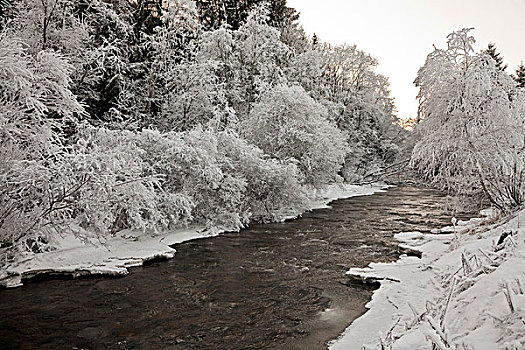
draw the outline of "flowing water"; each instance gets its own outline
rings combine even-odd
[[[446,198],[437,191],[403,185],[372,196],[356,197],[333,202],[330,209],[322,209],[304,214],[302,218],[285,223],[254,225],[238,233],[229,233],[213,238],[197,240],[176,245],[177,253],[174,259],[154,262],[131,270],[129,275],[119,278],[61,279],[27,282],[23,287],[0,291],[0,349],[325,349],[328,341],[337,337],[351,322],[366,311],[364,306],[370,299],[374,287],[349,279],[344,273],[351,267],[363,267],[374,261],[393,261],[400,255],[392,234],[403,231],[427,231],[450,223],[450,216],[442,208]]]

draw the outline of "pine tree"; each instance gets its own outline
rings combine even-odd
[[[0,30],[2,30],[5,26],[5,24],[10,16],[11,18],[11,2],[7,0],[0,0]]]
[[[496,47],[494,43],[489,43],[487,49],[483,51],[482,52],[492,57],[496,63],[496,66],[498,70],[505,71],[508,66],[508,65],[503,63],[503,57],[500,52],[496,52]]]
[[[250,11],[257,5],[263,2],[262,0],[197,0],[196,3],[199,14],[200,20],[206,30],[211,30],[216,29],[227,23],[229,28],[234,30],[239,29],[246,20]],[[275,27],[282,27],[297,20],[299,16],[295,9],[286,6],[286,0],[268,0],[270,13],[269,14],[269,24]]]
[[[523,60],[520,65],[516,70],[516,74],[513,77],[516,82],[518,87],[525,88],[525,66],[523,62]]]
[[[319,40],[318,36],[314,33],[311,40],[312,44],[313,47],[317,46],[319,44]]]

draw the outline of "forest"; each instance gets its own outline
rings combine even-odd
[[[271,1],[105,0],[23,0],[0,2],[0,79],[2,88],[0,106],[0,241],[12,257],[19,251],[42,252],[52,248],[50,236],[66,233],[108,236],[126,228],[155,232],[195,224],[235,231],[253,222],[268,222],[303,212],[316,191],[329,184],[356,181],[394,161],[401,153],[394,141],[401,129],[392,123],[397,120],[387,78],[375,72],[378,61],[353,45],[332,45],[305,34],[297,20],[299,15],[282,0]]]
[[[210,231],[236,231],[254,222],[272,222],[304,212],[319,190],[333,184],[358,183],[388,172],[388,167],[407,161],[410,175],[456,196],[491,205],[506,214],[522,206],[525,193],[525,68],[523,64],[511,75],[494,45],[476,53],[469,27],[449,34],[446,48],[431,51],[414,82],[419,89],[419,114],[411,120],[399,119],[390,92],[388,78],[376,72],[377,60],[354,45],[334,45],[304,33],[296,10],[287,6],[286,0],[258,1],[201,0],[21,0],[0,2],[0,188],[0,247],[6,251],[6,263],[25,250],[36,253],[53,250],[52,237],[65,234],[96,237],[111,236],[124,229],[158,232],[200,224]],[[412,133],[400,128],[417,125]]]
[[[244,349],[275,348],[386,349],[522,349],[525,342],[525,300],[523,272],[525,268],[525,65],[510,69],[494,43],[477,50],[474,27],[459,28],[445,37],[445,45],[434,45],[416,76],[418,115],[398,116],[388,77],[379,73],[379,60],[353,44],[332,44],[302,29],[299,12],[281,0],[0,0],[0,288],[19,287],[29,279],[90,276],[78,284],[55,280],[0,292],[0,337],[1,348],[174,348]],[[123,277],[104,280],[102,274]]]

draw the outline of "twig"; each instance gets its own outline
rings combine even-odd
[[[513,303],[511,297],[510,289],[508,283],[506,283],[505,288],[503,291],[503,292],[505,296],[510,309],[511,313],[514,313],[515,311]]]
[[[442,327],[443,327],[445,319],[446,314],[448,310],[452,296],[454,292],[457,280],[455,277],[452,282],[452,283],[445,307],[441,316],[440,325]]]

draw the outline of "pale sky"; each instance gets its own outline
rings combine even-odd
[[[417,112],[417,104],[416,97],[418,90],[413,84],[419,68],[424,64],[426,57],[433,49],[432,44],[445,49],[446,37],[450,32],[467,27],[476,29],[470,32],[476,39],[475,50],[485,49],[489,42],[494,42],[498,52],[502,53],[505,61],[509,66],[506,72],[513,73],[521,61],[525,61],[525,0],[322,0],[287,0],[287,4],[300,12],[300,23],[310,36],[315,32],[322,41],[338,44],[356,44],[359,49],[367,52],[379,60],[378,72],[390,78],[391,88],[399,116],[404,118],[415,117]]]

